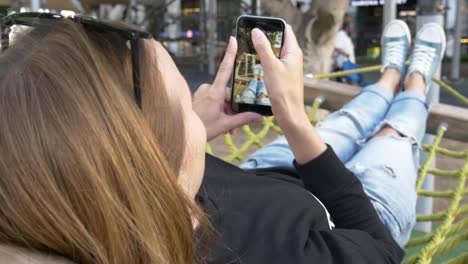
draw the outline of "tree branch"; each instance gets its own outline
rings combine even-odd
[[[349,1],[345,0],[330,0],[326,1],[313,1],[310,9],[308,13],[314,13],[310,15],[315,17],[313,31],[305,34],[311,34],[311,37],[316,45],[323,45],[335,39],[335,34],[339,29],[343,21],[343,18]]]
[[[274,16],[279,16],[283,18],[286,22],[291,23],[296,20],[298,16],[301,16],[301,12],[298,8],[294,6],[291,0],[262,0],[261,3],[262,9],[268,13]]]
[[[349,4],[349,0],[313,0],[310,9],[305,13],[302,12],[292,4],[291,0],[262,0],[262,8],[271,15],[281,17],[292,26],[301,47],[304,53],[304,67],[306,72],[311,73],[321,73],[328,72],[330,69],[332,54],[335,44],[335,36],[342,23],[346,8]]]

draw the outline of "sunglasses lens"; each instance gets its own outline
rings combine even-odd
[[[55,22],[56,20],[61,19],[61,16],[57,15],[50,14],[49,13],[47,17],[39,16],[35,17],[31,16],[18,16],[16,19],[17,24],[20,24],[28,26],[48,26]]]
[[[117,33],[126,39],[130,40],[135,38],[151,38],[151,34],[147,32],[139,30],[137,27],[130,26],[123,23],[116,22],[112,22],[98,21],[93,18],[84,16],[77,16],[73,21],[80,23],[84,26],[90,29],[100,32],[112,32]],[[24,13],[23,15],[20,14],[14,17],[13,24],[33,27],[50,26],[58,20],[63,19],[61,15],[49,13],[34,13],[33,15]]]
[[[145,38],[149,38],[150,34],[144,31],[143,31],[136,27],[119,22],[113,22],[100,21],[94,23],[99,23],[101,27],[105,28],[107,30],[116,32],[128,38],[132,38],[133,36],[138,35],[138,37]]]

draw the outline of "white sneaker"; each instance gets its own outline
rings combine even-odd
[[[264,98],[260,98],[262,99],[258,98],[256,100],[256,104],[258,105],[271,106],[271,102],[270,102],[269,98],[265,97]]]
[[[246,104],[254,104],[256,96],[256,93],[252,90],[247,87],[247,88],[242,94],[240,98],[240,102]]]
[[[426,93],[427,93],[429,89],[427,89],[430,86],[432,78],[440,65],[445,51],[446,43],[446,39],[444,31],[442,27],[435,23],[426,23],[419,31],[416,37],[414,49],[410,59],[411,63],[408,69],[408,76],[413,73],[417,73],[424,77],[426,85]]]
[[[394,20],[388,23],[383,32],[381,40],[382,54],[382,72],[388,68],[393,68],[399,70],[403,76],[405,72],[405,63],[407,58],[408,52],[411,42],[411,34],[409,29],[406,23],[401,20]]]

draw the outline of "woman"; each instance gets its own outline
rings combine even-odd
[[[225,108],[225,88],[231,74],[236,51],[235,39],[231,39],[227,53],[213,85],[203,85],[194,96],[193,103],[186,83],[165,50],[155,41],[146,41],[139,58],[147,58],[148,63],[142,63],[142,115],[128,87],[132,87],[127,44],[111,34],[94,33],[68,21],[62,21],[51,28],[34,30],[4,53],[1,58],[3,67],[0,92],[0,109],[3,113],[0,137],[0,158],[2,181],[0,187],[2,198],[0,232],[3,243],[60,255],[77,262],[120,263],[190,263],[196,258],[189,242],[204,236],[193,236],[192,229],[199,230],[204,226],[203,218],[193,202],[205,173],[208,177],[199,196],[219,232],[208,262],[277,263],[298,263],[317,260],[369,262],[397,261],[401,260],[401,250],[385,228],[359,182],[342,164],[308,121],[302,105],[302,55],[290,27],[286,31],[286,38],[281,61],[273,56],[267,39],[259,30],[254,30],[254,42],[264,64],[266,84],[275,115],[289,142],[296,161],[296,168],[306,187],[298,188],[289,172],[244,172],[210,157],[205,165],[204,145],[208,140],[260,117],[249,112],[232,116]],[[237,211],[236,202],[267,208],[286,202],[292,209],[275,207],[273,211]],[[324,210],[309,191],[315,194],[331,213],[336,229],[331,230]],[[416,74],[411,74],[407,82],[414,82],[418,92],[424,91],[424,81]],[[272,201],[270,189],[251,189],[262,184],[266,186],[284,186]],[[393,72],[389,64],[383,78],[398,78],[400,73]],[[303,219],[298,222],[291,221],[290,212],[302,212]],[[390,127],[385,127],[380,134],[387,133],[400,138]],[[271,219],[277,219],[281,227],[271,229]],[[250,200],[239,200],[247,193],[254,194]],[[349,210],[348,199],[353,201],[354,213]],[[319,166],[323,163],[331,166],[331,171]],[[347,216],[340,213],[340,208],[346,209]],[[244,236],[250,232],[256,236]],[[313,170],[317,175],[308,175]]]

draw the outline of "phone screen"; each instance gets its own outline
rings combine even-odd
[[[271,105],[266,87],[264,81],[264,73],[259,56],[256,52],[251,39],[251,32],[255,27],[263,31],[270,41],[274,53],[279,59],[283,43],[284,29],[285,25],[283,20],[275,18],[258,17],[248,16],[243,16],[239,18],[237,25],[237,33],[238,49],[233,76],[232,107],[234,111],[239,112],[253,111],[265,115],[271,115]]]

